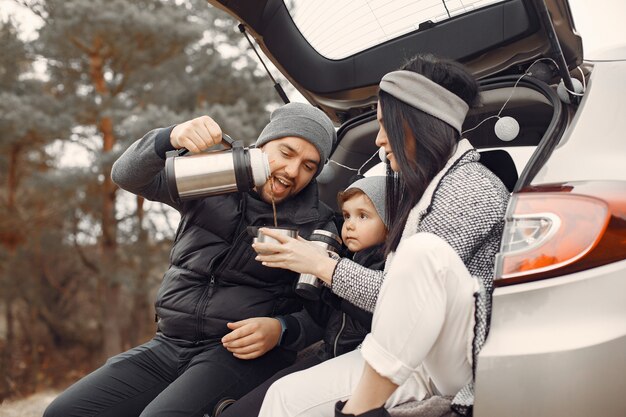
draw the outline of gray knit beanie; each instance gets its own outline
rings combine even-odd
[[[308,104],[302,103],[290,103],[280,107],[272,112],[270,117],[270,121],[262,131],[256,142],[256,146],[259,147],[273,140],[291,136],[299,137],[306,140],[316,147],[320,155],[320,162],[315,176],[319,175],[324,165],[330,156],[333,147],[336,140],[336,131],[330,119],[320,110]]]
[[[350,189],[359,189],[370,199],[379,215],[386,227],[388,227],[385,208],[386,202],[386,176],[376,175],[378,176],[371,176],[362,178],[349,185],[344,191],[344,192]]]

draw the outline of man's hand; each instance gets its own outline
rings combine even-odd
[[[220,127],[213,119],[208,116],[202,116],[197,118],[190,120],[175,126],[170,135],[170,142],[173,147],[177,149],[181,148],[185,148],[194,153],[197,153],[222,142],[222,132]]]
[[[233,330],[222,338],[223,346],[235,356],[240,359],[254,359],[263,355],[276,346],[279,340],[281,332],[281,325],[278,319],[266,317],[257,317],[227,324],[228,328]]]

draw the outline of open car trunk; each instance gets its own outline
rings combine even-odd
[[[364,173],[378,162],[374,140],[378,127],[375,114],[379,81],[384,74],[398,68],[409,58],[419,53],[427,52],[463,62],[481,82],[481,106],[470,111],[463,127],[464,134],[478,150],[501,148],[482,154],[482,161],[500,177],[510,190],[520,188],[530,181],[557,143],[567,124],[568,116],[555,92],[555,84],[562,78],[569,78],[569,71],[582,63],[582,41],[575,31],[567,0],[494,0],[488,5],[435,22],[430,20],[414,22],[417,29],[340,59],[329,59],[316,50],[301,32],[289,11],[295,4],[281,0],[246,1],[242,0],[207,0],[212,4],[226,11],[241,22],[270,60],[309,101],[323,110],[337,123],[342,124],[338,132],[338,143],[332,155],[333,162],[319,178],[321,199],[336,209],[336,192],[345,187],[356,172]],[[515,117],[520,126],[520,133],[514,141],[502,142],[494,133],[495,115]],[[534,65],[529,76],[522,77],[514,89],[515,82],[540,58],[543,65]],[[543,149],[531,157],[540,144]],[[384,5],[393,7],[393,1]]]
[[[567,0],[545,0],[555,32],[542,17],[544,0],[508,0],[493,4],[437,22],[413,22],[418,29],[341,59],[329,59],[314,49],[298,28],[283,0],[246,1],[242,0],[208,0],[211,4],[224,10],[241,22],[270,60],[309,101],[323,109],[336,122],[342,123],[357,115],[370,110],[375,106],[378,83],[384,74],[400,67],[406,59],[418,53],[428,52],[462,62],[480,79],[500,74],[519,72],[520,68],[541,57],[551,57],[558,62],[563,59],[570,70],[582,63],[582,41],[575,32]]]

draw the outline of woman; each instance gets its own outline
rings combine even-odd
[[[328,284],[335,294],[366,310],[375,310],[371,333],[366,337],[362,348],[279,380],[268,390],[259,416],[330,416],[336,404],[335,415],[387,415],[384,408],[437,393],[448,396],[457,394],[459,412],[472,405],[473,361],[485,337],[495,255],[499,247],[508,193],[502,182],[479,162],[479,154],[460,134],[467,111],[477,100],[478,88],[476,81],[461,64],[427,55],[415,57],[400,70],[385,75],[380,84],[378,119],[380,127],[375,143],[385,150],[392,175],[388,187],[387,213],[393,213],[386,245],[385,273],[368,270],[346,259],[331,259],[300,240],[279,238],[280,244],[267,244],[254,249],[275,252],[257,257],[264,265],[315,274]]]

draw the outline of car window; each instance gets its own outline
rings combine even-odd
[[[492,4],[499,3],[506,0],[349,0],[342,1],[332,0],[283,0],[297,27],[310,44],[322,55],[330,59],[341,59],[418,29],[420,24],[429,21],[438,22],[461,15]]]

